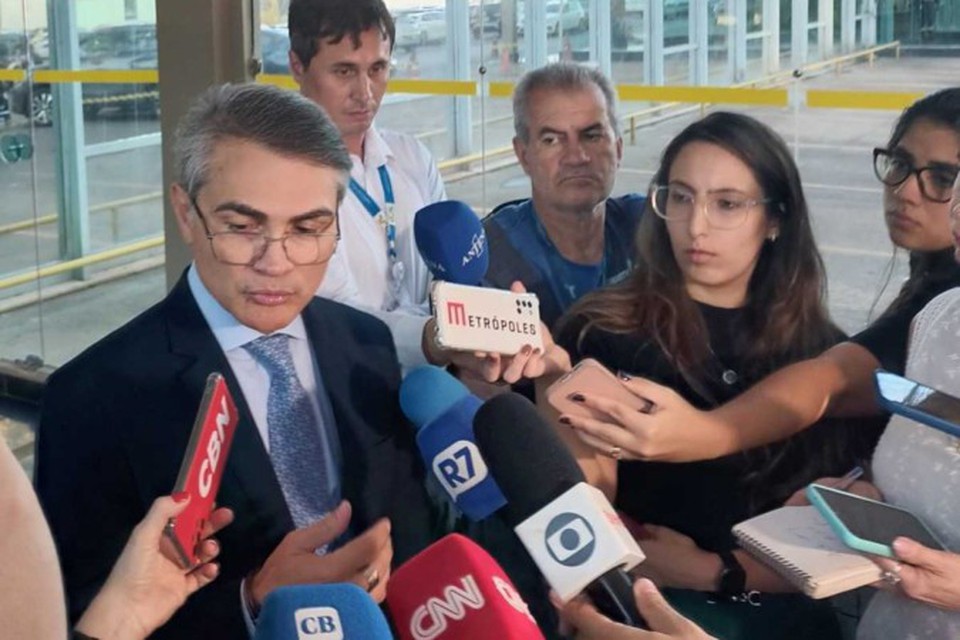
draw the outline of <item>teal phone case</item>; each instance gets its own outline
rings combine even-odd
[[[817,489],[829,491],[833,489],[820,485],[812,484],[807,486],[805,493],[812,505],[816,507],[834,531],[848,547],[862,552],[896,559],[892,549],[889,545],[861,538],[852,533],[821,496]],[[869,499],[863,497],[865,501],[883,504]]]

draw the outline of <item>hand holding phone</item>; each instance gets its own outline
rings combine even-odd
[[[218,373],[211,373],[207,380],[206,387],[173,493],[186,493],[191,497],[187,508],[168,521],[165,533],[171,542],[183,567],[192,568],[201,562],[197,550],[202,540],[203,529],[211,514],[239,417],[235,404],[222,375]]]
[[[884,503],[822,485],[812,484],[807,487],[807,495],[810,501],[818,510],[845,544],[849,547],[866,553],[895,558],[891,544],[896,537],[905,536],[933,549],[945,550],[944,546],[922,521],[909,511]]]
[[[578,363],[571,371],[549,386],[546,391],[545,396],[548,403],[561,413],[602,420],[605,416],[595,410],[572,400],[571,396],[578,393],[586,392],[621,402],[640,412],[650,413],[654,407],[652,402],[633,393],[620,382],[615,375],[594,359],[586,358]]]
[[[461,285],[443,281],[435,281],[432,286],[431,299],[436,327],[436,342],[441,348],[472,352],[476,351],[512,355],[518,354],[525,345],[542,351],[544,347],[539,310],[539,301],[536,295],[482,287]]]

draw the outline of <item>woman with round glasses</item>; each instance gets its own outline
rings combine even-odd
[[[814,241],[798,171],[784,142],[762,123],[743,115],[718,112],[688,126],[665,149],[638,232],[636,268],[627,281],[584,297],[561,323],[556,341],[577,361],[592,356],[625,379],[642,375],[669,386],[694,405],[705,408],[727,400],[773,370],[822,351],[842,338],[823,305],[825,271]],[[709,461],[689,464],[665,464],[636,461],[627,450],[586,434],[595,421],[563,414],[561,432],[572,445],[590,481],[604,490],[626,516],[646,526],[641,542],[648,559],[639,568],[659,582],[674,605],[715,636],[726,638],[839,638],[836,620],[830,608],[792,592],[789,586],[737,548],[730,527],[755,514],[779,505],[798,487],[820,476],[846,472],[858,456],[846,440],[847,428],[816,429],[788,442]],[[569,396],[619,421],[621,407],[585,390]]]
[[[911,253],[910,276],[890,308],[866,330],[817,357],[785,367],[721,406],[707,410],[666,386],[635,378],[623,384],[656,405],[652,414],[618,413],[619,420],[578,424],[577,433],[596,447],[615,447],[618,453],[648,460],[683,462],[733,455],[794,435],[828,416],[874,415],[880,412],[874,396],[873,373],[879,366],[902,374],[905,368],[913,318],[937,295],[960,285],[960,274],[952,258],[951,238],[960,241],[960,87],[932,93],[906,109],[895,125],[889,146],[875,152],[875,168],[884,185],[884,211],[892,241]],[[918,513],[951,549],[960,549],[960,444],[942,442],[947,436],[911,423],[907,429],[896,419],[882,437],[874,455],[873,483],[857,482],[850,490],[884,498]],[[907,541],[894,548],[900,562],[886,567],[892,593],[879,594],[860,625],[861,638],[960,638],[960,555],[940,552]],[[957,344],[960,329],[950,316],[927,309],[917,329],[924,339],[915,367],[923,380],[960,395]],[[944,186],[950,177],[954,184],[953,207]],[[939,307],[952,293],[937,299],[929,308]],[[955,223],[951,233],[951,210]]]

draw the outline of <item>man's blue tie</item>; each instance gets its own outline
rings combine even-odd
[[[320,430],[323,425],[319,424],[306,392],[297,376],[289,346],[289,335],[275,334],[257,339],[243,346],[267,371],[270,377],[270,384],[267,405],[267,420],[270,457],[295,525],[301,527],[313,523],[336,507],[336,497],[331,494]]]

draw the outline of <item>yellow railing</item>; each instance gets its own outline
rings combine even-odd
[[[788,90],[769,87],[789,83],[795,76],[795,70],[789,70],[730,87],[621,85],[617,87],[621,100],[657,102],[661,103],[628,114],[624,117],[631,144],[635,144],[635,133],[640,121],[685,105],[704,109],[707,105],[720,103],[763,106],[787,106],[790,98]],[[808,89],[803,94],[806,105],[812,108],[901,109],[924,94],[909,92],[862,92]],[[161,235],[77,259],[65,261],[0,280],[0,290],[160,246],[164,243]],[[34,81],[51,83],[66,82],[138,83],[158,83],[157,71],[75,71],[43,70],[34,72]],[[453,96],[477,96],[481,85],[473,81],[397,79],[389,82],[388,91],[395,93]],[[802,75],[832,67],[839,71],[842,65],[865,58],[872,65],[878,53],[890,50],[899,58],[901,44],[897,41],[803,66]],[[118,218],[121,207],[161,198],[160,191],[92,206],[89,212],[110,211],[114,240],[119,235]],[[437,165],[442,170],[469,165],[481,160],[509,154],[513,146],[508,145],[443,161]],[[57,221],[57,214],[53,213],[0,226],[0,235],[28,229]],[[489,97],[507,98],[512,95],[514,82],[497,81],[486,84]],[[283,87],[297,88],[291,76],[261,74],[256,80]],[[0,70],[0,80],[21,81],[28,75],[22,70]],[[512,116],[498,116],[496,122],[508,120]]]

